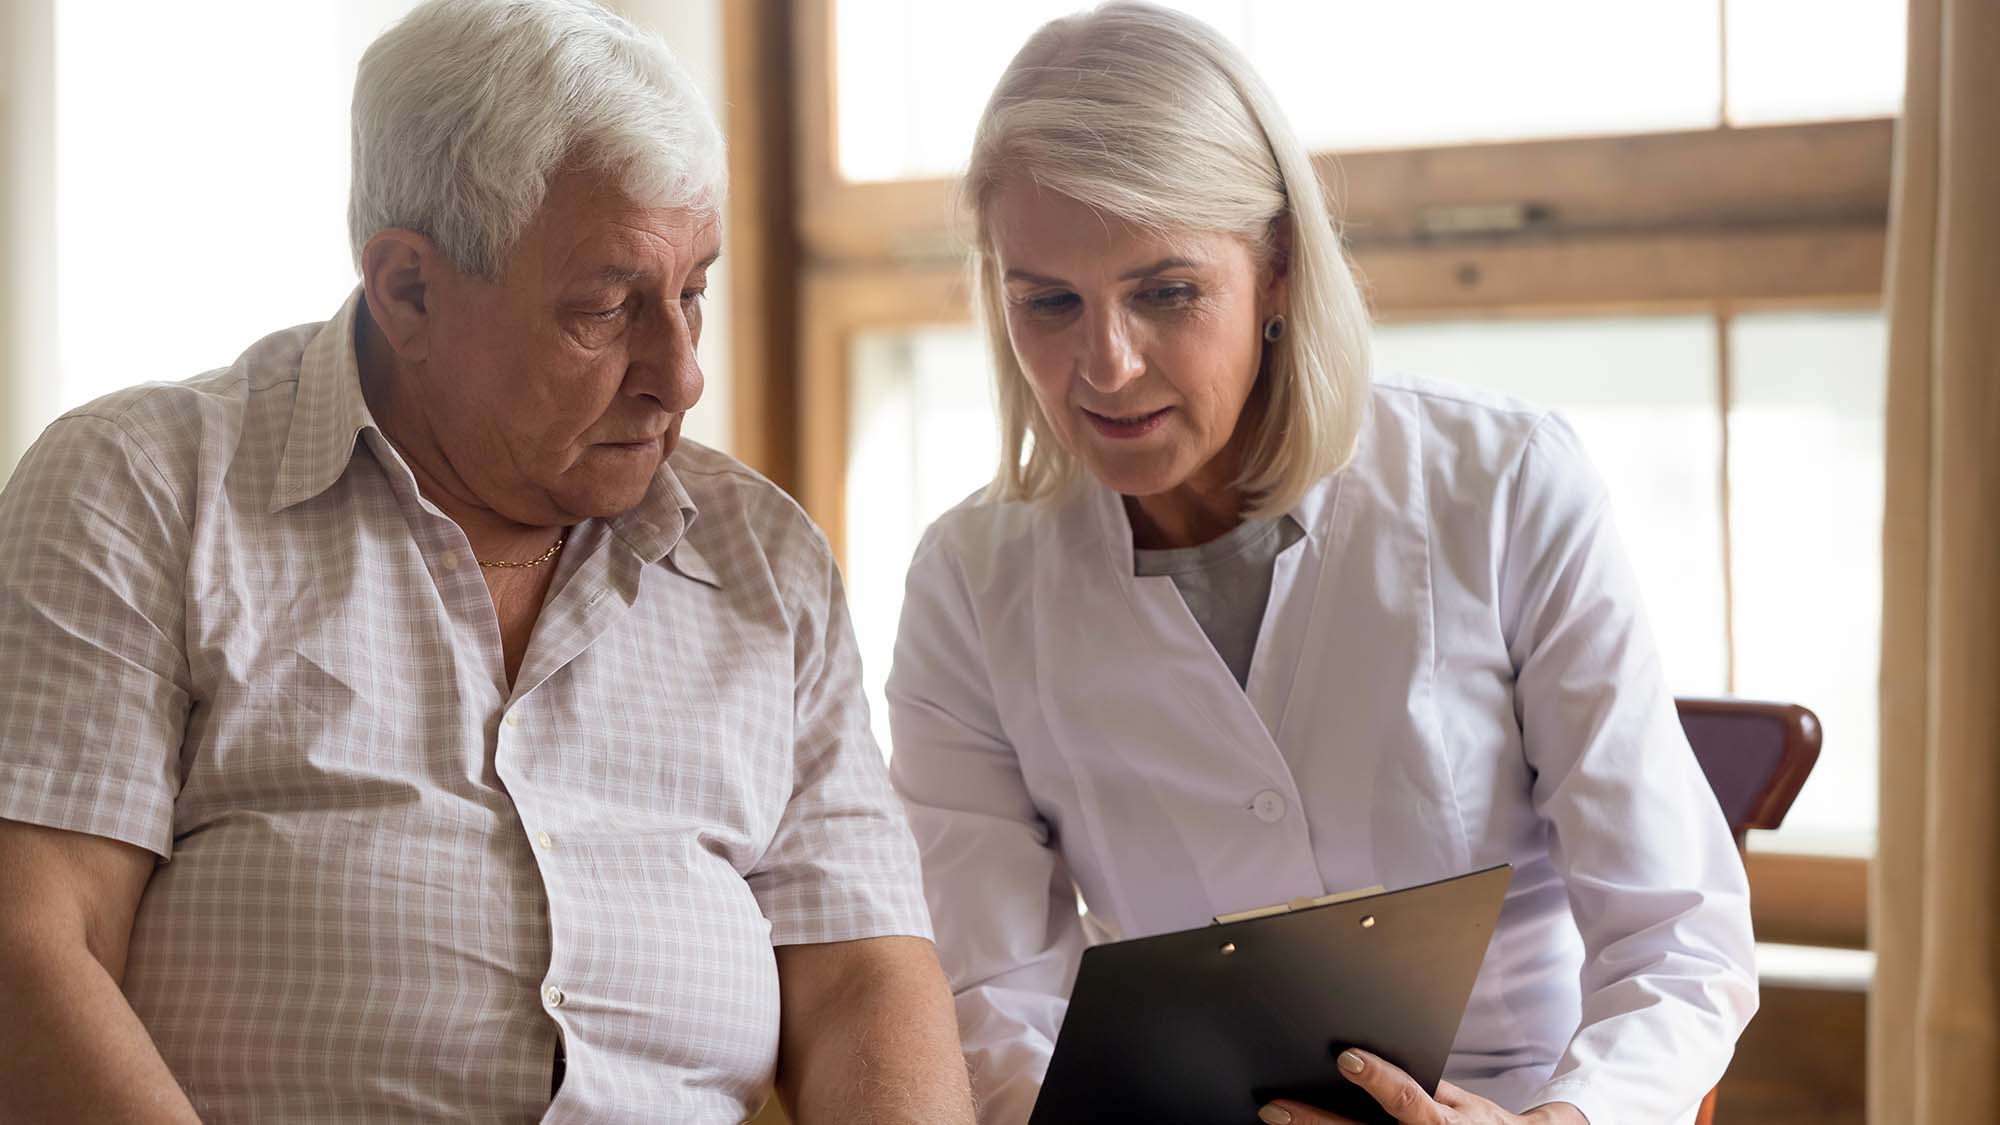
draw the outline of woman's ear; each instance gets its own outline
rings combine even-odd
[[[450,268],[429,238],[408,229],[392,228],[375,233],[364,247],[361,257],[362,281],[369,317],[397,357],[405,363],[422,362],[428,355],[431,299],[441,280],[440,271]]]
[[[1288,314],[1292,255],[1292,224],[1288,212],[1273,219],[1266,240],[1266,248],[1260,274],[1260,294],[1266,317],[1272,314]]]

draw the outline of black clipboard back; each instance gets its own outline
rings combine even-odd
[[[1458,877],[1332,904],[1092,947],[1084,953],[1072,996],[1030,1125],[1129,1121],[1201,1123],[1255,1121],[1258,1107],[1275,1098],[1289,1098],[1361,1121],[1393,1123],[1368,1094],[1340,1076],[1335,1057],[1344,1047],[1363,1047],[1399,1066],[1434,1095],[1511,880],[1511,866],[1501,865]]]

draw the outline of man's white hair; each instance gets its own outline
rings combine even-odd
[[[1249,516],[1285,513],[1317,481],[1350,461],[1368,405],[1370,371],[1368,313],[1344,253],[1334,213],[1307,154],[1243,52],[1198,19],[1149,4],[1121,0],[1043,25],[1019,51],[999,81],[977,126],[965,189],[976,223],[971,286],[995,368],[1002,433],[1002,464],[987,495],[1001,500],[1053,497],[1084,472],[1043,415],[1008,338],[1001,274],[989,220],[995,195],[1012,183],[1038,184],[1151,231],[1216,230],[1241,237],[1267,262],[1282,249],[1289,286],[1287,329],[1265,354],[1266,410],[1250,439],[1237,485],[1252,499]]]
[[[429,0],[379,37],[360,60],[352,108],[352,183],[349,210],[350,240],[357,267],[367,241],[384,228],[407,228],[428,236],[461,270],[497,282],[518,238],[541,205],[552,177],[571,170],[611,175],[632,198],[651,207],[719,208],[727,176],[722,137],[702,96],[661,39],[584,0]]]

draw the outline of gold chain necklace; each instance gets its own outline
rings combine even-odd
[[[554,557],[563,547],[566,541],[566,530],[555,543],[537,558],[525,562],[477,560],[479,567],[493,569],[528,569],[540,566]]]

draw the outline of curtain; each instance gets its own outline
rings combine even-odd
[[[2000,3],[1995,0],[1910,0],[1906,102],[1898,135],[1886,286],[1890,325],[1884,566],[1879,849],[1873,875],[1871,932],[1879,963],[1870,1012],[1869,1109],[1876,1125],[2000,1122],[2000,65]]]

